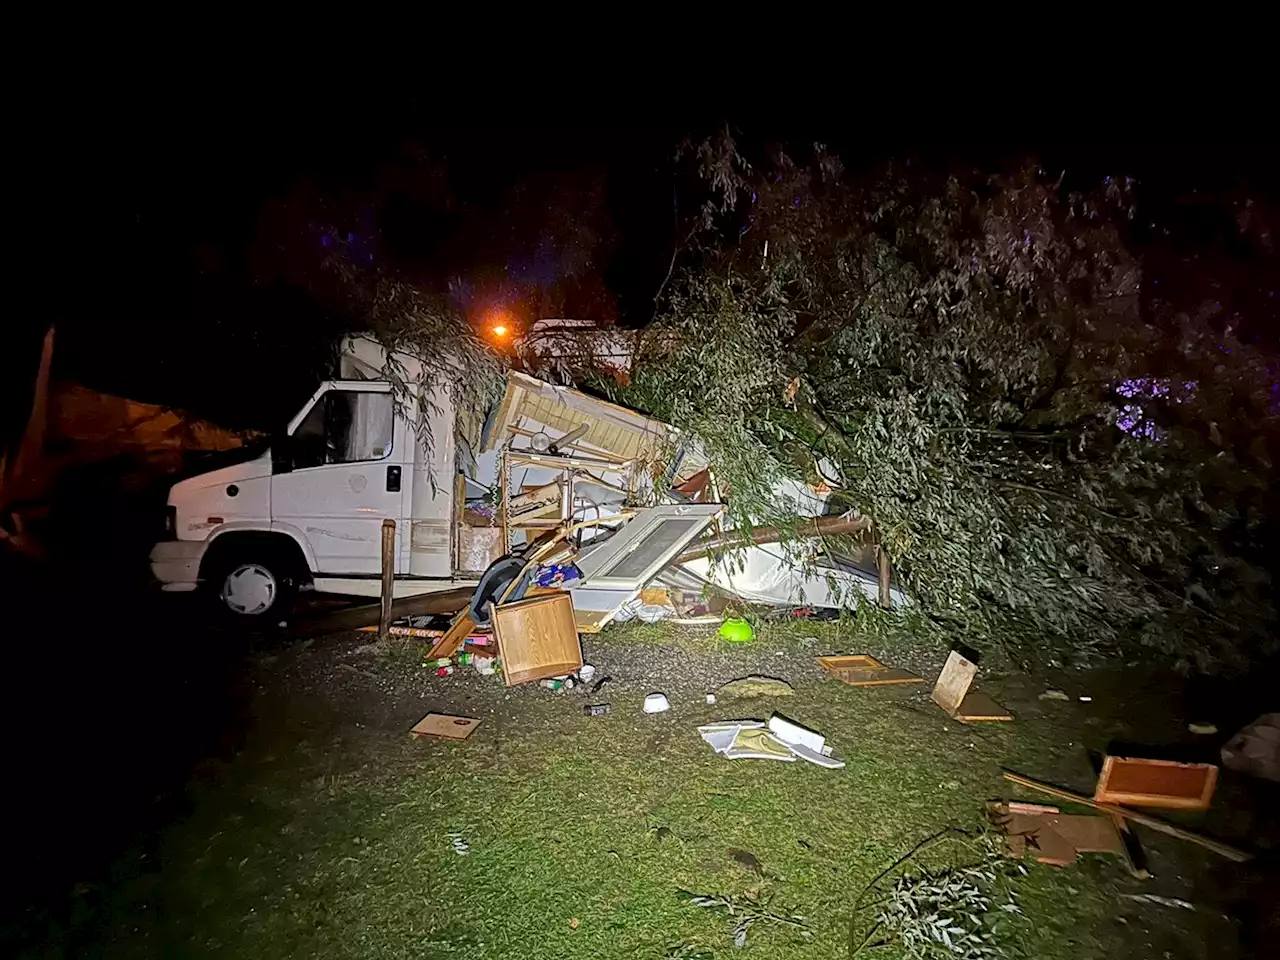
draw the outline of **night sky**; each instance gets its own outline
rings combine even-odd
[[[684,137],[700,138],[725,122],[713,116],[680,124],[600,127],[547,124],[440,125],[427,99],[370,102],[340,94],[320,97],[194,97],[180,113],[146,102],[120,102],[64,124],[30,153],[30,227],[24,234],[48,298],[18,325],[18,355],[31,355],[36,332],[51,319],[59,328],[54,375],[138,399],[181,406],[230,426],[268,429],[302,403],[325,364],[329,343],[351,323],[332,294],[323,262],[327,234],[341,236],[354,260],[450,294],[474,319],[498,304],[524,317],[568,314],[630,325],[646,323],[677,238],[674,153]],[[1225,248],[1234,198],[1243,186],[1275,202],[1279,165],[1274,147],[1203,145],[936,144],[876,140],[833,121],[789,129],[732,116],[728,121],[749,150],[777,142],[802,150],[813,139],[828,143],[854,169],[875,169],[892,158],[935,168],[1007,168],[1030,154],[1086,186],[1107,174],[1139,177],[1158,255],[1152,269],[1202,285],[1184,261]],[[1240,275],[1219,278],[1248,300],[1266,336],[1275,336],[1274,255],[1269,264],[1244,263]]]

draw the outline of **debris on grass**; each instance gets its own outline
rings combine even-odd
[[[718,632],[719,636],[729,642],[738,643],[748,642],[754,639],[754,630],[748,621],[736,618],[723,621]]]
[[[844,768],[845,762],[832,757],[823,736],[776,714],[767,724],[752,720],[734,721],[698,726],[699,735],[718,753],[729,759],[772,759],[790,762],[799,759],[830,769]]]
[[[719,696],[733,698],[747,698],[777,696],[794,696],[794,690],[788,682],[777,678],[760,675],[750,675],[724,683],[717,691]]]
[[[1193,911],[1197,910],[1195,905],[1183,899],[1166,897],[1153,894],[1121,894],[1120,898],[1138,902],[1147,902],[1169,907],[1178,908]]]
[[[1218,777],[1218,767],[1212,764],[1179,762],[1141,758],[1106,756],[1092,799],[1100,803],[1196,810],[1203,810],[1209,807]]]
[[[820,667],[830,675],[851,686],[874,686],[924,683],[924,679],[905,670],[888,667],[873,657],[866,655],[851,655],[849,656],[828,656],[815,658]]]
[[[1217,726],[1211,723],[1190,723],[1188,726],[1188,731],[1193,734],[1206,736],[1215,735],[1219,732]]]
[[[455,853],[462,856],[468,855],[470,851],[470,846],[460,833],[450,833],[445,835],[450,841],[451,846]]]
[[[1262,716],[1241,730],[1224,745],[1221,751],[1222,762],[1229,769],[1274,781],[1280,781],[1280,713],[1270,713]]]
[[[584,715],[590,717],[596,717],[607,716],[611,711],[611,706],[607,703],[602,704],[586,705],[583,709]]]
[[[1071,697],[1063,691],[1058,689],[1047,689],[1039,695],[1038,699],[1044,701],[1055,701],[1070,702]]]
[[[671,707],[668,699],[663,693],[655,692],[646,696],[643,705],[643,711],[647,714],[654,714],[668,711]]]
[[[951,717],[961,722],[1009,721],[1013,719],[1011,714],[984,693],[968,691],[978,669],[976,663],[965,657],[960,651],[952,649],[933,691],[931,699]]]
[[[410,733],[416,740],[427,736],[440,737],[451,739],[466,739],[482,721],[475,719],[434,713],[430,713],[412,727]]]

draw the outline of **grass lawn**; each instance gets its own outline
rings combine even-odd
[[[593,643],[588,655],[617,680],[593,698],[524,687],[507,696],[499,681],[469,675],[427,680],[416,658],[365,659],[334,674],[359,689],[355,701],[336,701],[313,689],[263,693],[258,730],[218,776],[192,784],[190,813],[120,865],[112,882],[93,890],[68,936],[89,955],[362,958],[482,958],[845,957],[868,929],[870,916],[853,917],[854,902],[872,878],[921,840],[949,826],[979,832],[984,799],[1012,795],[999,776],[1001,765],[1087,790],[1080,705],[1038,703],[1043,684],[989,674],[983,686],[1016,710],[1017,723],[961,726],[927,702],[928,686],[857,689],[818,674],[809,661],[814,652],[875,652],[900,662],[909,651],[862,650],[852,625],[806,623],[768,630],[748,651],[723,651],[713,639],[679,639],[659,629],[614,630]],[[1221,916],[1120,899],[1137,891],[1187,898],[1204,866],[1200,852],[1149,832],[1144,838],[1158,877],[1144,885],[1130,878],[1118,859],[1089,854],[1068,870],[1032,865],[1015,889],[1026,916],[1007,921],[1000,937],[1010,956],[1051,958],[1212,957],[1234,930]],[[767,716],[775,709],[820,731],[848,766],[833,772],[803,762],[729,761],[714,754],[693,729],[701,722]],[[774,913],[804,916],[804,928],[759,921],[742,950],[733,947],[733,918],[683,902],[678,891],[769,900]],[[736,669],[786,676],[796,688],[793,697],[705,704],[703,693]],[[644,676],[629,680],[610,661],[611,651],[628,663],[661,662],[678,652],[686,680],[671,687],[672,712],[646,717],[639,702],[657,684]],[[410,741],[406,726],[428,709],[451,709],[485,718],[468,741]],[[975,844],[942,839],[904,869],[974,862]],[[277,680],[303,662],[333,657],[318,648],[282,656],[262,669]],[[608,718],[583,717],[582,704],[607,699],[613,706]],[[947,645],[937,640],[916,662],[939,663]],[[467,856],[454,852],[451,834],[470,844]],[[891,945],[866,954],[879,958],[901,955]],[[1105,721],[1087,726],[1099,738],[1108,731]]]

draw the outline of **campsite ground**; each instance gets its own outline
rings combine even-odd
[[[690,905],[679,892],[721,896],[735,908],[768,901],[767,912],[804,925],[758,920],[748,932],[747,954],[795,957],[845,957],[870,929],[876,910],[853,911],[867,883],[916,844],[951,826],[978,835],[984,800],[1011,794],[1000,767],[1087,792],[1094,778],[1089,755],[1112,741],[1187,741],[1186,722],[1209,709],[1175,678],[1130,667],[1055,672],[1037,678],[997,662],[985,664],[979,685],[1016,714],[1014,723],[964,726],[945,717],[928,699],[928,685],[853,689],[819,672],[814,654],[862,652],[934,677],[949,645],[944,637],[916,638],[889,649],[869,649],[855,622],[766,624],[753,644],[729,645],[705,631],[619,626],[586,641],[586,658],[611,680],[595,695],[506,686],[465,669],[439,679],[424,668],[418,646],[386,657],[359,652],[363,635],[258,644],[237,669],[216,670],[235,705],[179,786],[155,798],[156,814],[120,854],[89,870],[55,907],[29,910],[7,933],[31,956],[484,957],[706,957],[735,955],[732,918],[723,910]],[[1261,956],[1275,880],[1266,863],[1240,866],[1166,836],[1142,833],[1154,879],[1132,880],[1119,858],[1090,854],[1065,870],[1029,863],[1029,875],[1012,883],[1024,915],[1008,917],[999,934],[1011,955],[1048,958]],[[767,716],[775,709],[822,732],[848,766],[834,772],[806,764],[722,759],[697,737],[701,722]],[[1187,823],[1247,845],[1275,828],[1259,819],[1258,784],[1226,775],[1212,813]],[[784,678],[795,687],[790,697],[705,703],[706,692],[751,672]],[[975,862],[982,842],[955,834],[934,842],[901,869],[907,873]],[[465,741],[410,740],[406,730],[427,711],[459,713],[484,721]],[[667,693],[673,710],[648,717],[639,706],[653,689]],[[1126,898],[1147,893],[1188,902],[1194,909]],[[608,717],[583,716],[587,702],[610,702]],[[1065,690],[1070,702],[1038,699],[1047,687]],[[454,852],[455,835],[470,847],[466,856]]]

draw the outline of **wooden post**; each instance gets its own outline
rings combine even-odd
[[[379,626],[379,642],[384,643],[388,640],[391,623],[395,565],[396,522],[392,519],[384,519],[382,525],[381,552],[381,604]]]
[[[878,579],[878,601],[880,606],[887,610],[892,608],[891,586],[891,578],[892,570],[889,556],[883,545],[876,543],[875,551]]]

